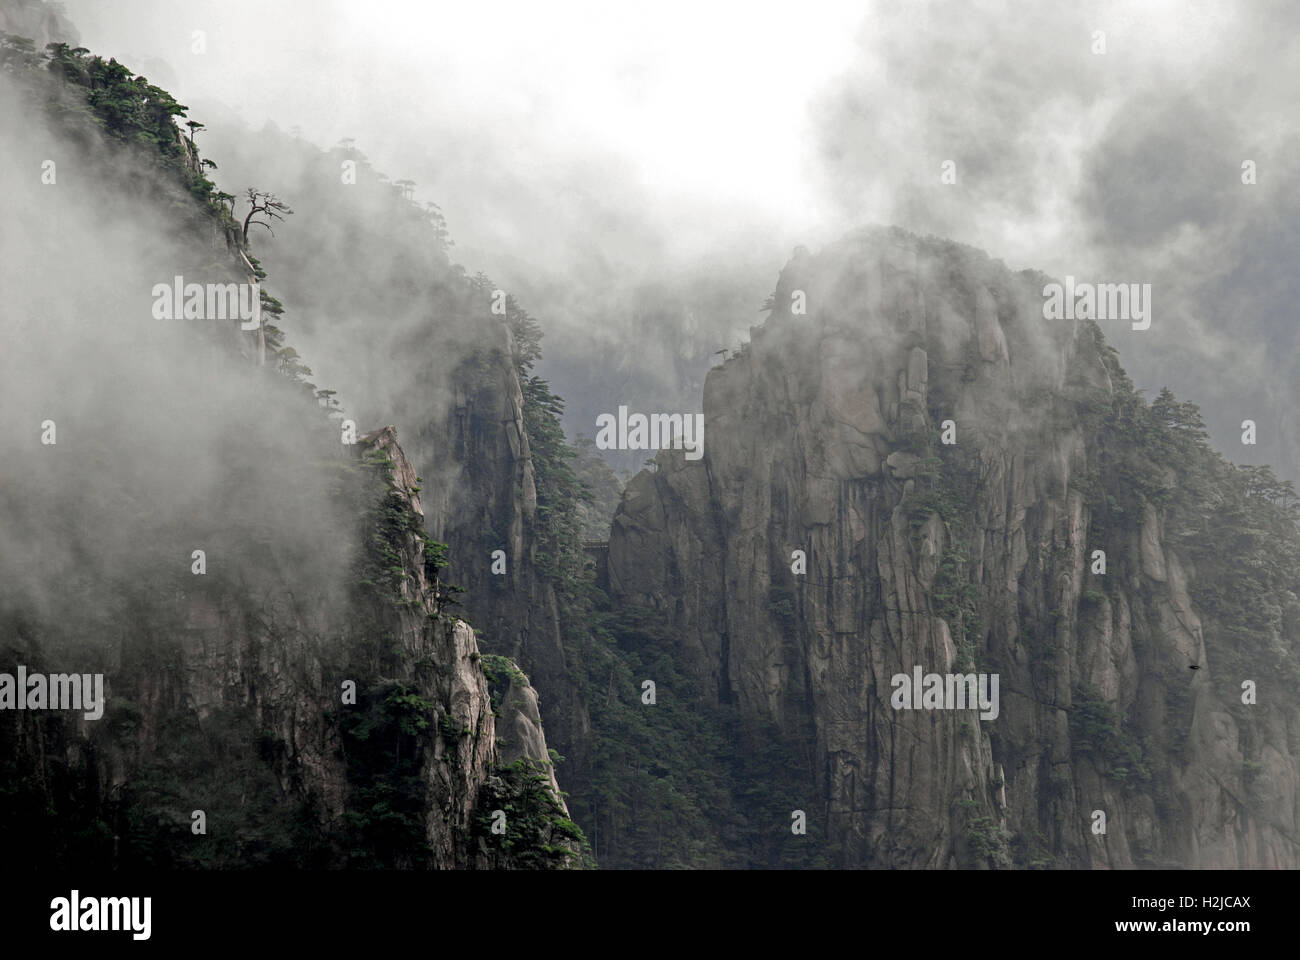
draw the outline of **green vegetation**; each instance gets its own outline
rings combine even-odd
[[[435,755],[450,763],[475,734],[436,700],[438,665],[428,655],[409,664],[392,627],[395,608],[415,604],[410,561],[420,554],[440,611],[458,589],[440,584],[449,548],[431,539],[394,483],[388,454],[369,450],[356,462],[332,465],[337,495],[354,499],[363,546],[350,573],[359,630],[323,644],[320,674],[357,677],[358,701],[329,715],[346,770],[344,822],[327,834],[323,798],[303,795],[282,732],[293,719],[267,711],[247,675],[216,706],[143,709],[144,697],[114,696],[103,722],[128,752],[126,782],[104,795],[92,744],[59,717],[29,717],[0,729],[0,841],[14,858],[120,866],[223,867],[246,866],[418,868],[430,865],[428,766]],[[550,787],[545,761],[520,760],[493,770],[464,841],[491,867],[564,867],[600,862],[608,867],[819,867],[827,865],[823,810],[811,809],[818,776],[810,719],[792,706],[785,729],[744,721],[726,700],[726,678],[703,691],[662,611],[611,603],[589,576],[580,541],[606,538],[620,482],[585,437],[569,444],[560,425],[565,403],[533,369],[541,355],[541,326],[509,297],[505,319],[512,335],[537,498],[531,571],[556,596],[567,667],[592,724],[588,741],[570,745],[566,780],[578,795],[571,819]],[[1166,541],[1187,564],[1191,596],[1203,617],[1208,655],[1223,672],[1300,679],[1294,624],[1300,623],[1300,497],[1266,467],[1233,466],[1212,450],[1199,410],[1164,390],[1148,404],[1092,324],[1090,332],[1115,389],[1108,398],[1092,392],[1067,419],[1084,424],[1092,470],[1074,480],[1087,501],[1090,538],[1109,552],[1114,580],[1126,577],[1134,529],[1151,504],[1160,508]],[[275,196],[249,187],[247,215],[237,220],[235,196],[217,189],[195,142],[204,125],[175,123],[189,109],[122,65],[58,43],[42,56],[28,41],[0,33],[0,68],[43,93],[41,101],[67,133],[102,140],[138,165],[135,190],[165,184],[183,200],[187,224],[214,228],[235,255],[246,248],[250,228],[293,212]],[[899,442],[922,459],[904,508],[916,536],[936,514],[945,525],[929,600],[957,643],[956,670],[970,672],[982,643],[981,589],[967,559],[978,535],[979,463],[971,446],[943,447],[926,427],[912,425]],[[1072,743],[1120,784],[1153,780],[1153,762],[1097,690],[1078,688],[1068,717]],[[181,698],[185,665],[158,640],[198,627],[139,615],[129,620],[137,635],[122,644],[124,670],[161,678],[152,696]],[[274,372],[329,411],[338,408],[333,391],[314,389],[311,370],[284,340],[281,301],[262,290],[263,334]],[[430,245],[401,244],[412,275],[445,253],[446,233],[437,207],[407,203],[413,184],[389,185],[406,219]],[[212,594],[247,619],[250,642],[286,648],[302,639],[278,620],[264,589],[259,607],[233,591]],[[441,304],[485,296],[492,285],[439,261],[438,283],[393,294],[410,300],[436,291]],[[970,817],[964,829],[975,858],[1007,865],[1009,836],[989,816]],[[1022,630],[1035,667],[1046,670],[1056,654],[1059,608]],[[497,713],[508,684],[527,680],[513,660],[490,652],[479,659]],[[784,631],[798,627],[798,599],[786,586],[772,585],[765,610]],[[1185,685],[1165,690],[1166,713],[1177,718],[1191,709]],[[502,347],[474,352],[464,369],[488,371]],[[190,834],[189,811],[208,812],[208,836]],[[809,835],[791,835],[790,812],[807,811]],[[1047,842],[1040,837],[1029,864],[1053,866]],[[1106,594],[1089,588],[1080,598],[1096,614]],[[122,611],[148,609],[148,599],[124,593]],[[1242,773],[1251,784],[1260,778],[1261,762],[1247,759]],[[1065,408],[1070,402],[1043,392],[1031,402]],[[657,703],[640,700],[645,679],[656,682]],[[271,556],[264,532],[239,530]],[[499,516],[490,521],[496,543],[508,539]],[[161,575],[150,586],[164,592],[182,588]],[[506,833],[493,832],[498,810],[506,814]],[[247,255],[255,277],[267,278],[257,258]],[[367,314],[384,315],[360,292]],[[329,157],[360,155],[348,144]],[[9,658],[38,664],[24,649]]]
[[[594,439],[578,436],[573,443],[573,469],[578,479],[590,493],[591,498],[579,504],[578,517],[583,540],[603,541],[608,539],[613,517],[621,499],[623,483],[597,451]]]
[[[978,860],[991,862],[998,867],[1012,867],[1010,848],[1011,835],[993,821],[991,817],[971,817],[967,825],[967,836],[973,856]]]
[[[1123,539],[1143,514],[1144,501],[1162,507],[1164,540],[1188,566],[1189,594],[1202,618],[1208,654],[1220,668],[1233,672],[1275,673],[1300,683],[1300,654],[1289,626],[1300,612],[1295,593],[1300,585],[1300,501],[1290,481],[1280,481],[1268,466],[1234,465],[1211,448],[1205,424],[1195,403],[1181,402],[1166,388],[1149,405],[1137,392],[1094,323],[1089,328],[1115,388],[1110,404],[1096,404],[1081,412],[1097,447],[1094,475],[1085,482],[1093,536],[1112,558],[1122,556]]]
[[[808,809],[809,745],[795,742],[772,724],[748,730],[735,708],[711,706],[677,665],[678,652],[657,612],[626,605],[616,611],[592,610],[567,633],[591,719],[593,741],[590,764],[584,769],[566,768],[566,784],[578,799],[570,801],[575,820],[586,825],[598,863],[606,868],[786,868],[826,866],[821,811]],[[808,835],[791,834],[791,810],[808,810]],[[656,704],[641,701],[641,682],[647,678],[656,683]]]
[[[160,575],[139,577],[148,590],[114,592],[122,608],[103,612],[113,626],[106,642],[122,656],[103,726],[125,752],[126,780],[105,795],[100,740],[87,741],[59,715],[26,718],[23,728],[0,733],[0,831],[16,850],[29,850],[33,825],[50,826],[39,838],[41,862],[75,857],[82,865],[202,867],[424,867],[430,865],[428,767],[436,751],[458,750],[470,734],[435,698],[438,664],[426,655],[411,661],[397,638],[394,606],[414,604],[409,562],[420,557],[442,605],[456,589],[438,584],[448,549],[430,538],[391,479],[392,462],[383,452],[369,451],[355,461],[331,457],[310,465],[327,498],[345,504],[343,514],[360,517],[360,552],[336,559],[353,564],[350,595],[340,599],[313,592],[330,561],[319,557],[289,592],[280,572],[302,561],[294,544],[280,544],[265,523],[223,531],[237,550],[210,536],[201,542],[224,561],[198,587],[172,558],[158,564]],[[242,222],[235,218],[236,199],[208,179],[216,164],[199,156],[200,122],[176,123],[188,109],[117,62],[57,43],[40,55],[29,41],[0,34],[0,68],[48,114],[57,133],[105,165],[105,191],[160,206],[171,215],[157,220],[181,252],[176,272],[220,278],[268,276],[246,247],[251,228],[271,225],[293,211],[275,196],[250,187]],[[326,720],[337,731],[338,757],[345,766],[343,821],[332,821],[323,799],[303,792],[301,758],[289,756],[284,731],[298,720],[277,714],[283,702],[266,688],[281,684],[337,704],[337,676],[356,678],[357,704],[338,704]],[[230,666],[201,709],[183,700],[191,686],[182,652],[197,630],[223,629],[234,642],[247,637],[247,670]],[[329,414],[338,408],[333,391],[314,389],[310,370],[279,329],[284,305],[263,288],[261,305],[268,374]],[[352,611],[341,626],[349,635],[302,635],[309,618],[335,603]],[[567,512],[548,473],[542,473],[543,523],[558,537]],[[523,820],[545,807],[530,780],[503,775]],[[195,627],[187,599],[201,594],[222,627]],[[534,862],[538,847],[524,842],[517,850],[494,852],[494,863]],[[440,213],[427,204],[419,222],[445,241]],[[533,380],[529,392],[534,407],[555,403],[543,381]],[[545,844],[574,839],[576,827],[556,822]],[[190,810],[206,811],[208,834],[190,833]],[[308,501],[319,492],[313,484],[287,485],[273,495],[294,491]],[[140,534],[175,550],[176,528],[161,537],[142,525]],[[157,682],[148,707],[135,684]],[[274,680],[258,672],[265,663],[276,664]]]
[[[203,171],[216,169],[216,163],[200,158],[193,136],[204,125],[189,120],[190,136],[185,137],[175,119],[187,116],[188,107],[179,103],[168,93],[113,59],[105,60],[82,47],[71,47],[65,43],[49,43],[43,56],[33,53],[30,41],[0,33],[0,65],[21,67],[25,73],[43,66],[61,82],[48,91],[47,114],[74,137],[82,138],[94,128],[120,143],[148,146],[152,164],[160,175],[182,187],[192,197],[201,202],[206,213],[223,228],[237,226],[226,205],[233,197],[219,190]],[[36,79],[28,73],[26,80],[35,87]]]
[[[1141,781],[1150,781],[1151,773],[1144,759],[1141,747],[1117,720],[1109,703],[1093,688],[1081,686],[1075,692],[1073,705],[1069,712],[1069,727],[1072,741],[1077,749],[1091,754],[1108,767],[1108,776],[1119,782],[1126,782],[1130,775]]]
[[[591,440],[568,445],[559,423],[564,404],[531,370],[540,355],[540,327],[509,299],[506,311],[516,346],[516,365],[524,386],[525,412],[537,488],[537,572],[554,590],[559,606],[567,661],[591,720],[591,730],[564,772],[574,820],[586,826],[595,859],[606,868],[824,867],[822,818],[809,810],[808,836],[795,837],[790,830],[791,811],[807,806],[810,750],[773,728],[747,735],[734,709],[712,707],[678,666],[678,649],[657,612],[624,604],[614,611],[585,568],[581,539],[604,539],[615,496],[611,470],[593,452]],[[793,617],[793,596],[774,587],[773,614],[788,621]],[[657,703],[641,703],[641,683],[648,678],[656,683]],[[491,676],[508,669],[502,658],[483,658]]]
[[[493,715],[499,717],[503,696],[512,683],[528,684],[529,680],[513,660],[503,656],[494,654],[481,655],[482,668],[488,683],[491,704]]]
[[[532,869],[595,866],[583,831],[569,817],[552,788],[545,767],[557,765],[563,758],[552,748],[547,762],[524,758],[496,766],[481,797],[471,834],[479,839],[479,850],[485,854],[490,866]],[[499,717],[503,698],[511,684],[529,684],[528,678],[510,658],[486,653],[480,661],[489,686],[493,715]],[[506,833],[492,832],[498,810],[506,814]]]
[[[359,695],[357,705],[342,709],[338,715],[350,791],[343,848],[346,865],[357,867],[413,868],[425,864],[432,852],[428,848],[424,819],[428,791],[421,775],[426,753],[432,749],[431,726],[436,711],[433,704],[399,681],[380,681]],[[445,713],[439,717],[440,724],[450,719]]]
[[[946,552],[941,557],[931,593],[936,612],[947,624],[958,653],[952,666],[956,672],[965,673],[976,669],[976,644],[981,641],[981,622],[979,610],[979,586],[968,579],[966,558],[958,552],[959,544],[954,549]]]
[[[946,453],[942,456],[926,456],[916,463],[918,478],[918,488],[914,496],[908,499],[909,519],[914,528],[924,524],[932,514],[938,514],[946,524],[953,524],[970,515],[972,505],[978,490],[977,478],[971,464],[961,458],[962,454],[951,447],[941,447]]]
[[[582,831],[567,815],[552,791],[547,773],[540,763],[522,758],[510,764],[498,767],[488,779],[482,794],[479,810],[474,822],[473,836],[477,838],[490,868],[531,869],[550,869],[591,864]],[[503,824],[504,832],[493,832],[494,823]]]
[[[353,477],[350,498],[357,513],[363,517],[362,542],[367,546],[359,555],[354,578],[358,585],[394,604],[401,605],[413,602],[402,594],[411,579],[404,566],[403,552],[414,549],[417,540],[422,546],[424,572],[439,606],[456,602],[455,595],[461,588],[440,583],[441,571],[448,565],[447,546],[431,538],[425,531],[421,517],[411,509],[410,502],[396,487],[393,475],[394,463],[384,450],[367,449],[362,453],[357,469],[370,480]]]
[[[957,651],[952,668],[963,673],[975,670],[977,653],[982,643],[983,624],[980,609],[981,593],[979,584],[974,581],[967,557],[968,541],[982,534],[975,523],[977,502],[980,491],[977,461],[962,448],[935,443],[937,437],[929,437],[922,448],[923,458],[916,463],[917,476],[915,489],[904,502],[911,527],[915,535],[936,513],[943,523],[948,545],[940,556],[931,591],[934,612],[946,622]]]
[[[235,218],[236,196],[218,188],[208,175],[218,164],[201,156],[194,139],[204,124],[185,119],[188,137],[177,122],[190,110],[167,92],[112,58],[106,60],[84,48],[51,42],[42,54],[35,51],[31,40],[0,32],[0,68],[42,104],[48,120],[72,142],[87,145],[101,137],[126,155],[129,171],[113,185],[126,196],[152,193],[169,205],[182,232],[210,231],[225,238],[229,258],[193,265],[203,272],[219,271],[222,281],[248,272],[239,255],[246,257],[258,282],[268,277],[249,251],[249,228],[258,224],[270,229],[270,222],[294,212],[272,193],[250,187],[246,191],[247,212],[242,221]],[[284,344],[284,331],[276,324],[283,313],[283,304],[264,289],[260,291],[262,325],[258,334],[264,341],[271,368],[287,381],[323,402],[327,410],[336,408],[332,390],[321,393],[306,378],[312,375],[295,349]]]
[[[577,582],[582,576],[584,556],[581,549],[583,510],[595,502],[591,491],[578,477],[573,463],[578,453],[567,443],[560,421],[563,411],[563,400],[551,392],[548,382],[530,373],[540,354],[540,326],[511,299],[507,298],[507,317],[516,345],[515,359],[524,395],[523,415],[532,455],[537,499],[534,564],[539,575],[570,595],[564,599],[573,602]]]

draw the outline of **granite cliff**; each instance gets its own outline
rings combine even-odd
[[[1224,572],[1211,516],[1243,508],[1239,473],[1206,451],[1203,434],[1160,457],[1161,441],[1197,430],[1164,395],[1149,408],[1134,392],[1094,322],[1043,320],[1043,275],[1013,272],[973,249],[890,229],[854,235],[812,257],[801,250],[781,274],[770,317],[739,355],[710,372],[703,395],[708,438],[702,462],[671,452],[631,482],[610,534],[610,576],[616,600],[651,605],[667,617],[679,657],[711,700],[734,703],[753,725],[768,720],[802,748],[811,816],[824,817],[832,862],[846,867],[1060,866],[1296,867],[1297,863],[1296,613],[1294,566],[1236,588],[1235,599],[1267,612],[1243,635],[1221,601]],[[893,709],[891,677],[928,671],[1000,675],[1001,715],[984,722],[968,711]],[[1273,540],[1239,544],[1261,568],[1294,543],[1294,528],[1280,519]],[[1245,680],[1258,684],[1259,702],[1243,704]],[[1268,516],[1283,497],[1251,501]],[[1098,549],[1105,552],[1105,574],[1095,573]]]

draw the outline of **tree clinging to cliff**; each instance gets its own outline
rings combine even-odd
[[[243,222],[243,239],[246,245],[248,238],[248,233],[251,225],[261,225],[271,230],[269,219],[283,220],[285,215],[293,215],[293,210],[284,202],[271,193],[259,191],[253,187],[249,187],[246,192],[246,196],[250,204],[250,209]],[[266,221],[253,219],[259,213],[268,217]]]

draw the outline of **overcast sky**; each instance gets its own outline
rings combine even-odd
[[[860,55],[854,34],[862,19],[861,4],[812,3],[793,14],[788,4],[671,2],[648,5],[599,3],[342,3],[317,0],[75,0],[67,6],[87,45],[128,57],[166,62],[183,102],[224,101],[256,127],[268,119],[326,145],[351,135],[382,169],[430,157],[482,178],[507,168],[531,184],[566,181],[579,168],[635,202],[669,206],[668,222],[702,206],[730,206],[743,215],[768,216],[799,230],[824,218],[826,210],[807,165],[816,159],[808,102]],[[190,53],[194,30],[206,31],[207,53]],[[702,235],[689,228],[677,236],[684,244]],[[461,180],[447,190],[487,186]],[[452,224],[459,236],[469,224]]]
[[[466,266],[545,283],[644,283],[710,257],[735,267],[720,278],[758,306],[795,242],[815,247],[862,223],[887,222],[977,245],[1009,265],[1088,279],[1154,283],[1154,323],[1149,332],[1102,324],[1141,387],[1167,384],[1201,404],[1229,458],[1300,463],[1290,410],[1295,367],[1295,125],[1291,118],[1300,75],[1296,3],[1002,3],[536,3],[348,3],[289,0],[69,0],[67,7],[87,47],[118,56],[177,94],[199,120],[223,103],[256,129],[268,119],[325,146],[351,136],[381,171],[418,182],[417,197],[440,203]],[[592,327],[595,314],[540,293],[529,306],[569,349],[564,326]],[[1261,422],[1259,448],[1242,450],[1233,431],[1246,416]],[[1241,184],[1242,161],[1257,162],[1257,184]],[[940,183],[941,163],[955,162],[957,183]],[[205,31],[206,53],[191,52],[195,30]]]

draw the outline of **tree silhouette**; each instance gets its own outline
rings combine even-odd
[[[250,209],[243,223],[243,241],[247,244],[250,225],[261,225],[265,227],[274,235],[269,222],[270,219],[283,220],[285,215],[293,214],[292,208],[271,193],[259,191],[253,187],[248,187],[246,193],[247,198],[250,203]],[[255,220],[254,216],[260,213],[268,217],[267,221]]]

